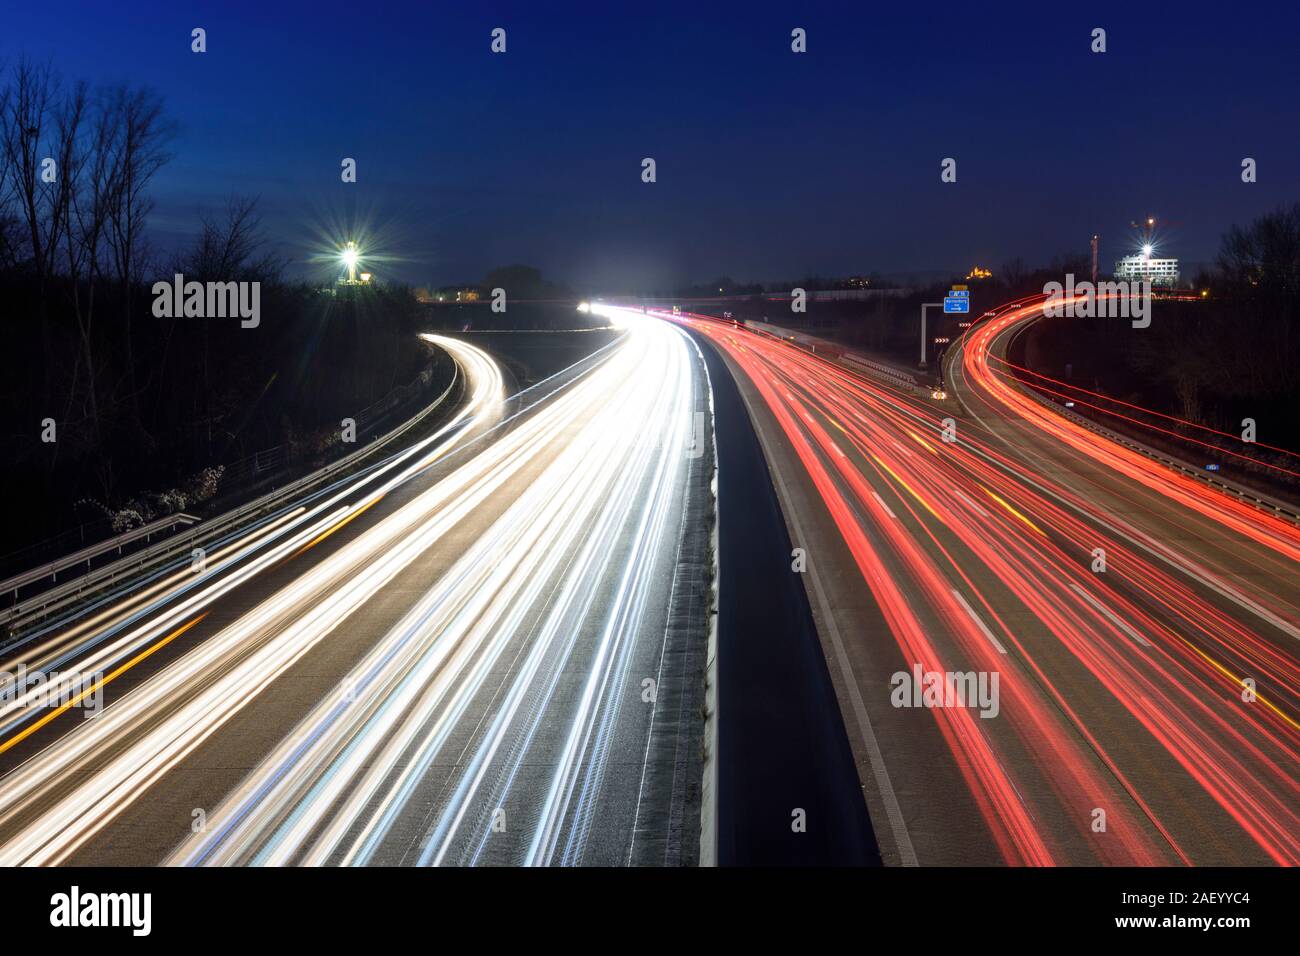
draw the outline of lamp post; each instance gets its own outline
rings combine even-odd
[[[356,272],[359,256],[355,241],[348,241],[345,246],[341,254],[341,259],[348,271],[348,284],[356,284]]]

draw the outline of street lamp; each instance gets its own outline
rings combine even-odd
[[[345,246],[340,255],[341,260],[348,271],[348,284],[355,284],[356,280],[356,270],[359,258],[359,252],[354,241],[348,241]]]

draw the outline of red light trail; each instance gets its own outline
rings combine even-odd
[[[737,371],[749,380],[834,523],[885,623],[884,634],[859,634],[857,640],[892,641],[906,663],[930,672],[999,672],[1002,720],[983,720],[968,707],[934,708],[932,718],[1004,861],[1014,864],[1101,863],[1300,862],[1300,666],[1295,653],[1300,624],[1294,584],[1300,534],[1294,526],[1228,497],[1046,411],[989,368],[988,344],[1036,310],[1020,304],[975,325],[960,361],[982,416],[1011,416],[1034,443],[1060,442],[1106,469],[1091,477],[1121,500],[1154,488],[1178,516],[1185,509],[1218,523],[1247,574],[1232,578],[1181,540],[1165,540],[1147,525],[1139,507],[1122,510],[997,446],[980,418],[961,421],[955,442],[943,440],[945,415],[929,404],[774,337],[695,315],[678,319],[716,344]],[[1232,827],[1249,849],[1236,853],[1229,837],[1207,849],[1205,831]],[[1096,808],[1106,810],[1106,839],[1090,826]],[[1105,573],[1092,571],[1093,552],[1104,549]],[[1254,680],[1255,697],[1243,701],[1245,679]]]

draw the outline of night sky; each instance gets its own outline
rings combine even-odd
[[[929,4],[585,4],[178,2],[6,3],[0,60],[48,59],[65,77],[153,86],[179,124],[173,159],[156,182],[155,245],[170,249],[195,230],[199,209],[216,210],[231,193],[259,195],[267,230],[302,275],[330,237],[364,227],[373,250],[390,258],[376,273],[420,284],[479,280],[492,266],[524,261],[584,291],[647,290],[727,274],[739,280],[992,266],[1016,256],[1041,264],[1060,253],[1085,251],[1092,232],[1100,232],[1104,263],[1130,249],[1129,221],[1152,213],[1162,219],[1162,250],[1191,262],[1212,259],[1223,229],[1299,198],[1300,15],[1292,4],[1043,4],[1021,8]],[[358,183],[341,184],[338,165],[345,155],[358,159]],[[1239,165],[1246,155],[1258,160],[1259,183],[1243,185]],[[1094,26],[1108,29],[1108,53],[1088,52]],[[807,29],[809,53],[790,53],[790,30]],[[958,159],[958,183],[940,183],[940,160]],[[207,29],[208,53],[190,53],[190,29]],[[505,27],[509,52],[491,55],[489,32]],[[659,182],[642,184],[640,161],[656,158]]]

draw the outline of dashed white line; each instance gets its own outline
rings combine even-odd
[[[958,496],[972,508],[982,517],[986,518],[990,517],[989,513],[974,501],[958,489],[953,488],[954,493]]]
[[[1145,647],[1152,647],[1152,644],[1131,626],[1089,593],[1071,581],[1070,587],[1089,604],[1129,637]]]
[[[1000,654],[1007,655],[1007,650],[995,636],[965,599],[958,590],[953,589],[952,594],[981,631]]]
[[[896,519],[896,515],[889,507],[878,493],[872,490],[872,495],[881,507],[890,518]]]

